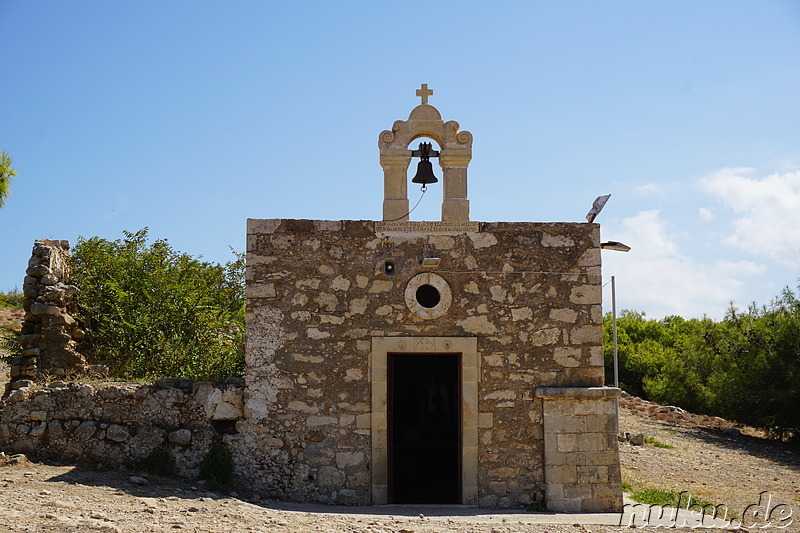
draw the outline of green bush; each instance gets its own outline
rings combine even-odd
[[[0,328],[0,349],[4,350],[5,353],[0,357],[0,361],[6,364],[10,364],[13,358],[20,353],[22,350],[18,340],[18,333],[13,331],[7,330]]]
[[[644,438],[644,442],[652,445],[655,447],[666,449],[674,449],[674,446],[664,443],[652,437],[645,435]]]
[[[675,507],[679,505],[684,508],[688,503],[693,509],[702,508],[709,509],[726,510],[725,506],[721,504],[714,504],[706,500],[699,498],[693,496],[686,491],[680,492],[676,490],[655,488],[643,485],[639,483],[622,482],[622,490],[628,493],[631,499],[637,502],[649,505],[653,505],[669,507]]]
[[[148,244],[148,232],[146,228],[134,233],[124,232],[125,238],[113,241],[93,237],[89,239],[80,238],[72,253],[73,283],[81,289],[74,301],[78,307],[78,318],[88,334],[79,349],[92,363],[108,365],[114,376],[132,379],[150,379],[164,376],[203,379],[220,379],[241,373],[244,362],[240,347],[244,340],[244,260],[241,254],[225,265],[209,263],[173,250],[165,239]]]
[[[0,293],[0,307],[22,308],[23,301],[24,297],[17,287],[5,293]]]
[[[723,417],[764,429],[781,438],[800,438],[800,301],[792,291],[787,290],[765,307],[750,306],[744,312],[731,307],[723,320],[718,322],[707,318],[686,320],[675,316],[658,321],[646,319],[643,314],[623,310],[617,322],[620,386],[629,393],[664,404],[677,405],[695,412]],[[604,335],[607,382],[612,382],[613,350],[611,338],[612,320],[608,314],[604,321]]]
[[[225,491],[230,490],[233,482],[234,465],[232,455],[229,448],[225,444],[219,443],[215,443],[210,450],[204,459],[200,467],[201,476],[206,480],[207,484],[210,488]]]
[[[174,472],[175,468],[175,458],[170,444],[164,443],[153,449],[147,457],[143,460],[141,465],[143,469],[152,474],[167,477],[171,476]]]

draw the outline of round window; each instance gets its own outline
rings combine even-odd
[[[421,306],[429,309],[433,308],[439,303],[441,299],[439,291],[434,286],[426,284],[419,287],[416,292],[416,300]]]
[[[446,280],[437,274],[427,272],[417,275],[409,281],[405,291],[406,304],[412,312],[420,318],[429,319],[437,318],[447,313],[452,301],[452,292]]]

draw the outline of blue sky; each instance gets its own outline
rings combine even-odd
[[[146,226],[153,237],[168,239],[175,248],[216,262],[230,259],[229,245],[244,250],[246,218],[380,219],[383,175],[378,162],[377,137],[420,102],[414,91],[425,82],[435,91],[429,102],[475,137],[468,181],[473,221],[582,221],[596,195],[613,194],[599,218],[603,239],[623,241],[634,249],[628,254],[604,251],[604,279],[616,275],[618,307],[641,311],[656,319],[668,315],[722,317],[728,305],[766,304],[786,286],[797,287],[800,268],[800,235],[795,218],[800,205],[800,1],[545,2],[364,2],[44,1],[0,0],[0,41],[4,79],[0,89],[0,149],[12,155],[17,173],[6,207],[0,210],[0,291],[20,287],[33,241],[41,237],[74,240],[79,236],[115,239]],[[412,220],[439,220],[441,189],[432,185]]]

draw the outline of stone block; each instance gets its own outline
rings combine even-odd
[[[602,450],[600,451],[585,452],[587,455],[581,464],[598,465],[604,465],[608,466],[616,464],[619,464],[619,454],[617,450]]]
[[[607,466],[608,470],[608,483],[621,483],[622,479],[621,478],[621,468],[619,462]]]
[[[550,318],[556,321],[568,323],[575,323],[577,319],[578,313],[574,310],[570,308],[561,308],[559,309],[552,309],[549,314]]]
[[[575,404],[578,402],[568,401],[548,401],[544,406],[547,416],[560,415],[571,416],[575,414]]]
[[[329,466],[324,466],[319,469],[319,472],[317,478],[317,483],[322,487],[340,487],[344,485],[345,479],[345,474],[335,467]]]
[[[616,418],[614,417],[603,414],[599,414],[595,416],[587,416],[585,422],[587,431],[599,433],[610,434],[613,436],[616,434]]]
[[[572,403],[573,409],[574,414],[579,415],[597,415],[601,414],[602,407],[602,403],[599,401],[581,400],[583,401],[576,401]],[[588,417],[587,420],[594,418],[592,417]]]
[[[47,305],[40,302],[35,302],[31,305],[30,312],[34,315],[56,315],[60,313],[60,308],[56,306],[51,305]]]
[[[560,486],[577,483],[577,467],[573,465],[561,465],[559,466],[550,466],[546,467],[545,472],[546,482],[549,484],[555,484]]]
[[[545,407],[544,424],[545,428],[545,432],[570,433],[580,433],[586,431],[585,418],[580,416],[560,415],[548,415],[546,405]]]
[[[569,299],[571,303],[582,305],[601,304],[601,289],[599,284],[593,285],[584,285],[572,288]]]
[[[582,356],[580,348],[564,347],[555,347],[553,353],[553,358],[555,362],[564,367],[579,367],[581,364]]]
[[[116,424],[110,424],[106,431],[106,439],[116,442],[124,442],[128,440],[130,436],[130,433],[127,427],[122,425]]]
[[[590,499],[581,502],[581,512],[588,513],[616,513],[622,511],[622,499],[621,496],[618,498],[598,498],[594,497]]]
[[[604,483],[608,481],[608,467],[599,465],[581,465],[576,467],[577,471],[577,483]]]
[[[585,326],[572,328],[569,335],[571,344],[591,344],[595,345],[602,344],[602,326],[598,325],[593,325],[589,326]]]
[[[593,495],[592,485],[570,484],[564,484],[564,493],[565,499],[576,499],[585,500],[590,499]]]
[[[488,484],[487,488],[489,493],[497,495],[503,495],[508,491],[508,487],[507,482],[503,481],[493,481]]]
[[[32,427],[29,432],[29,436],[35,438],[41,437],[45,432],[47,426],[45,422],[40,422]]]
[[[578,499],[553,499],[547,498],[546,504],[548,511],[560,513],[577,513],[583,511],[582,500]]]
[[[97,428],[95,421],[83,421],[73,432],[74,437],[81,440],[85,440],[91,438],[94,434]]]
[[[621,485],[617,483],[599,483],[592,485],[592,496],[595,498],[606,499],[604,498],[613,499],[622,499],[622,492]]]
[[[47,431],[51,438],[55,438],[63,436],[64,432],[63,426],[60,420],[52,420],[48,422]]]
[[[337,424],[337,418],[330,416],[309,416],[306,420],[306,425],[309,427],[314,427],[319,426]]]
[[[576,451],[578,449],[578,437],[582,437],[582,435],[575,434],[569,433],[561,433],[557,435],[557,442],[556,451],[563,453]]]
[[[589,432],[578,435],[576,447],[577,450],[589,452],[607,450],[606,443],[605,434],[597,433],[587,433]]]
[[[247,285],[246,298],[275,298],[277,295],[274,283],[249,283]]]
[[[171,444],[182,446],[187,446],[191,444],[192,440],[192,432],[188,429],[179,429],[168,433],[168,439]]]
[[[344,470],[345,468],[357,466],[363,463],[365,456],[364,452],[338,452],[335,456],[336,466],[340,469]]]
[[[604,351],[602,346],[591,346],[590,351],[589,365],[601,367],[604,365]]]

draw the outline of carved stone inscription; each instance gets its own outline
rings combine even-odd
[[[375,232],[417,232],[440,233],[476,233],[480,232],[479,222],[458,221],[375,221]]]

